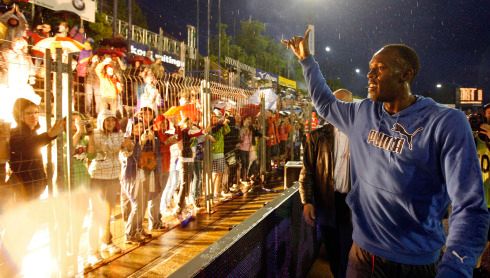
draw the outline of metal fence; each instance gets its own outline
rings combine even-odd
[[[16,253],[9,258],[0,257],[1,261],[9,263],[0,266],[0,272],[16,271],[5,268],[10,265],[19,267],[26,255],[38,252],[45,260],[38,260],[50,270],[61,276],[67,273],[77,273],[91,270],[83,265],[99,246],[98,234],[108,222],[113,243],[121,247],[125,253],[135,247],[124,244],[126,228],[125,221],[128,215],[123,202],[116,201],[107,220],[104,214],[107,204],[99,191],[95,192],[90,179],[85,179],[89,158],[83,158],[81,162],[76,158],[78,147],[74,143],[76,132],[72,127],[76,117],[82,117],[85,124],[96,127],[97,108],[97,84],[87,76],[81,78],[72,67],[73,55],[64,56],[60,48],[52,54],[47,48],[44,60],[38,59],[35,64],[38,73],[33,89],[42,99],[39,112],[45,118],[41,123],[47,131],[56,121],[66,119],[65,135],[58,137],[44,148],[43,155],[46,177],[46,184],[49,194],[49,198],[39,199],[39,192],[33,193],[30,203],[20,206],[21,202],[17,198],[22,182],[12,180],[1,186],[3,202],[1,212],[2,248],[7,249],[3,254]],[[162,100],[158,109],[160,114],[180,105],[182,100],[197,107],[200,112],[193,124],[204,128],[213,123],[213,117],[233,117],[236,122],[240,122],[246,107],[253,92],[201,79],[168,74],[164,74],[156,78],[155,86]],[[216,195],[239,183],[240,165],[236,151],[236,141],[229,146],[235,154],[235,162],[226,163],[224,172],[221,178],[221,189],[216,190],[213,168],[212,146],[210,141],[204,141],[204,153],[198,186],[200,194],[197,196],[208,212],[212,211],[219,200]],[[121,123],[127,122],[138,110],[137,94],[144,88],[145,80],[138,70],[128,69],[116,73],[122,85],[123,89],[120,95],[121,106],[118,117]],[[263,129],[265,124],[263,102],[262,107],[252,113],[257,119],[256,126]],[[261,154],[255,156],[260,165],[264,165],[265,139],[261,138],[257,142],[261,149],[255,151]],[[33,216],[37,220],[31,223],[16,223],[15,219],[19,213]],[[36,235],[41,237],[35,251],[30,248]],[[113,154],[104,150],[103,154],[97,153],[102,159]],[[123,194],[119,186],[114,193],[120,198]],[[23,237],[16,233],[17,229],[23,230]],[[103,259],[110,260],[112,256],[102,255]],[[148,223],[145,217],[143,224],[147,229]],[[78,168],[74,165],[82,164],[86,167]],[[214,107],[220,112],[213,112]],[[16,250],[12,244],[17,244]],[[146,199],[140,202],[147,203]],[[52,266],[54,260],[56,267]]]

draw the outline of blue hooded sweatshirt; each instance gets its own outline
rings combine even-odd
[[[301,61],[307,86],[318,114],[349,136],[351,157],[351,176],[352,188],[346,200],[352,211],[353,231],[353,241],[362,248],[373,254],[398,263],[414,265],[424,265],[436,262],[445,243],[447,249],[438,267],[438,277],[470,277],[474,266],[485,245],[489,221],[489,216],[484,199],[482,179],[474,142],[468,121],[462,112],[436,103],[432,99],[419,96],[414,104],[391,116],[384,108],[383,103],[368,99],[355,103],[348,103],[337,100],[326,83],[314,58],[310,56]],[[451,202],[452,212],[449,222],[449,234],[446,240],[441,220]]]

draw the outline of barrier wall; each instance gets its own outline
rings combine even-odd
[[[232,229],[227,235],[210,246],[198,256],[176,271],[169,277],[300,277],[305,277],[317,254],[319,245],[316,230],[305,223],[302,216],[302,207],[298,190],[298,184],[284,191],[279,197],[263,207],[246,220]]]

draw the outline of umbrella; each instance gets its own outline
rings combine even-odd
[[[237,105],[238,104],[234,101],[230,99],[226,100],[217,99],[212,102],[212,107],[221,109],[222,110],[230,110],[236,107]]]
[[[163,114],[166,118],[170,118],[180,116],[181,106],[173,106],[170,108],[164,113]]]
[[[138,55],[134,55],[131,59],[132,63],[138,61],[142,64],[147,65],[151,65],[153,63],[151,59],[145,56]]]
[[[212,107],[214,108],[218,108],[222,110],[226,110],[224,109],[228,106],[228,102],[225,100],[217,99],[219,100],[214,100],[212,103]]]
[[[117,38],[107,38],[103,39],[100,43],[101,46],[107,46],[117,48],[122,48],[127,49],[128,47],[127,42],[124,38],[120,37],[115,37]]]
[[[97,50],[97,54],[100,56],[107,55],[120,57],[124,57],[126,54],[125,52],[118,49],[102,48]]]
[[[180,111],[182,111],[182,115],[189,118],[193,121],[196,122],[199,118],[201,114],[201,113],[197,108],[195,104],[186,104],[182,106],[180,106]]]
[[[248,116],[254,117],[258,115],[260,111],[260,106],[256,104],[246,104],[240,108],[240,115],[242,118],[242,119]]]
[[[50,48],[53,53],[54,53],[55,49],[58,48],[62,48],[63,50],[67,50],[69,53],[74,52],[79,52],[84,49],[84,45],[81,43],[68,37],[50,37],[40,40],[35,46],[34,44],[33,50],[35,50],[40,51],[44,53],[46,49]]]

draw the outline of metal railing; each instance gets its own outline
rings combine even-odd
[[[180,55],[181,49],[181,42],[150,31],[144,28],[132,24],[131,29],[131,37],[133,41],[146,45],[152,48],[171,53],[171,54]],[[121,34],[127,40],[129,33],[129,24],[126,22],[121,20],[117,20],[117,33]],[[106,14],[106,19],[108,23],[112,24],[114,18]]]

